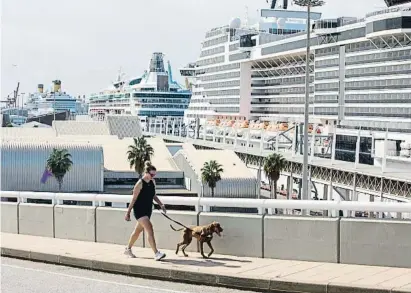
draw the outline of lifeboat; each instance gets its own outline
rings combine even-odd
[[[287,131],[288,129],[288,123],[284,122],[282,123],[280,123],[279,126],[279,130],[282,131]]]

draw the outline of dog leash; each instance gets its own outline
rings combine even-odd
[[[169,220],[191,231],[192,231],[192,229],[177,221],[171,218],[167,215],[159,208],[157,208],[161,213],[161,214]]]

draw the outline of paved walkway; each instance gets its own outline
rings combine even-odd
[[[119,245],[87,242],[13,234],[1,233],[1,254],[5,256],[17,257],[85,268],[132,275],[185,282],[194,282],[202,284],[224,286],[251,290],[255,289],[290,292],[323,293],[366,293],[411,292],[411,269],[335,264],[268,259],[248,258],[229,256],[216,255],[211,259],[205,260],[199,257],[198,253],[190,252],[190,257],[176,256],[173,251],[165,251],[168,257],[161,262],[154,262],[151,250],[146,248],[135,248],[134,253],[139,257],[135,259],[126,258],[123,254],[124,247]]]

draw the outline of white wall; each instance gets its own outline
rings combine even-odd
[[[383,220],[339,218],[272,216],[226,213],[200,213],[198,217],[195,212],[170,211],[169,216],[188,225],[205,225],[217,220],[224,230],[223,237],[214,236],[212,243],[216,254],[301,260],[302,261],[336,262],[384,266],[395,266],[411,268],[411,221]],[[106,242],[126,245],[129,236],[136,222],[133,218],[131,222],[124,222],[124,209],[66,206],[54,206],[54,215],[55,237],[74,240]],[[1,207],[2,216],[1,231],[8,233],[18,233],[19,222],[25,233],[33,234],[40,233],[35,224],[26,223],[31,219],[47,230],[44,234],[49,233],[53,222],[47,223],[52,206],[22,204],[20,221],[18,222],[19,204],[2,202]],[[155,211],[152,218],[159,248],[174,250],[181,236],[179,232],[172,231],[167,220]],[[188,250],[190,255],[196,255],[196,245],[194,240]],[[141,237],[136,246],[142,246],[143,242]],[[209,251],[205,244],[205,254]]]
[[[18,216],[18,205],[17,203],[1,202],[1,232],[9,233],[13,233],[17,234],[18,232],[19,226],[18,228],[19,223]]]
[[[54,237],[54,210],[53,205],[43,204],[34,204],[21,203],[19,206],[19,233],[22,234],[38,236],[49,237]]]
[[[69,206],[57,205],[54,207],[55,221],[55,238],[71,239],[76,240],[86,241],[90,241],[94,242],[96,238],[95,236],[96,218],[96,207],[80,206]]]

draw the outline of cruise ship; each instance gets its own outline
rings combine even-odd
[[[103,121],[106,115],[117,115],[126,114],[139,116],[145,127],[148,118],[156,117],[160,119],[163,117],[171,117],[176,121],[183,121],[184,113],[188,107],[191,97],[191,91],[182,87],[173,79],[171,66],[168,60],[168,70],[165,69],[164,58],[164,53],[154,52],[149,65],[149,70],[142,75],[134,78],[128,79],[120,72],[115,82],[108,88],[96,94],[92,94],[89,99],[89,116]]]
[[[51,85],[51,89],[44,91],[44,84],[38,84],[36,92],[29,94],[27,101],[24,108],[28,110],[28,116],[36,116],[48,114],[55,112],[60,112],[69,111],[70,116],[75,116],[79,114],[87,114],[87,106],[84,99],[74,97],[62,90],[61,85],[62,84],[61,80],[54,80]]]
[[[400,157],[409,160],[411,153],[411,5],[407,1],[387,1],[387,9],[369,13],[363,18],[342,17],[333,19],[321,19],[321,13],[311,11],[311,49],[309,58],[310,118],[310,130],[325,136],[336,133],[336,159],[354,162],[357,134],[361,137],[359,162],[366,164],[374,164],[377,157],[382,157],[381,151],[388,151],[391,157]],[[308,14],[304,9],[287,9],[287,0],[283,0],[285,5],[272,9],[260,9],[260,22],[253,26],[243,26],[240,18],[233,19],[229,25],[212,29],[206,33],[200,55],[194,66],[180,70],[183,76],[193,79],[193,95],[185,117],[189,121],[197,120],[205,127],[212,125],[257,129],[271,129],[274,133],[302,123],[304,115],[307,34],[306,30]],[[383,150],[382,143],[388,134],[388,150]],[[324,143],[330,142],[325,138]]]

